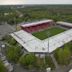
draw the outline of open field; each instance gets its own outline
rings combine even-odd
[[[42,40],[55,35],[60,33],[66,30],[63,29],[58,27],[51,27],[53,28],[49,28],[45,30],[33,33],[32,35],[33,35],[38,38]]]

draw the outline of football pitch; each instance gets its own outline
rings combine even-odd
[[[43,40],[49,37],[53,36],[62,32],[66,30],[65,29],[58,27],[51,27],[53,28],[49,28],[42,31],[32,33],[32,35],[42,40]]]

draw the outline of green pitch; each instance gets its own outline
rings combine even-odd
[[[42,40],[55,35],[60,33],[66,30],[58,27],[51,27],[53,28],[49,28],[45,30],[37,32],[32,33],[32,35],[33,35],[38,38]]]

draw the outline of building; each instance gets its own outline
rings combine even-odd
[[[54,25],[54,21],[52,20],[44,20],[40,21],[31,23],[28,23],[21,25],[21,28],[25,31],[30,32],[28,33],[36,32],[43,29],[47,29],[49,27]]]
[[[59,21],[55,23],[57,23],[57,25],[58,25],[69,28],[72,28],[72,23],[62,22],[63,21]]]
[[[34,23],[36,24],[32,23],[29,25],[30,24],[24,25],[21,26],[23,30],[18,31],[11,34],[12,37],[20,44],[24,47],[25,54],[26,52],[35,53],[37,57],[38,56],[39,56],[43,57],[45,54],[53,52],[53,51],[62,46],[66,43],[70,42],[72,39],[72,29],[70,29],[68,30],[53,36],[43,40],[41,40],[31,34],[31,33],[35,31],[34,29],[33,30],[30,30],[31,29],[33,28],[33,26],[33,24],[35,28],[35,24],[37,27],[39,24],[40,23],[41,26],[44,22],[44,20],[42,24],[41,23],[41,22]],[[29,31],[28,30],[27,28],[26,30],[26,26],[28,28],[29,27]],[[51,20],[52,24],[53,24],[53,23]]]

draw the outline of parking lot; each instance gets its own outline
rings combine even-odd
[[[2,24],[0,24],[0,39],[4,36],[15,31],[15,28],[14,28],[8,24],[6,23]]]

